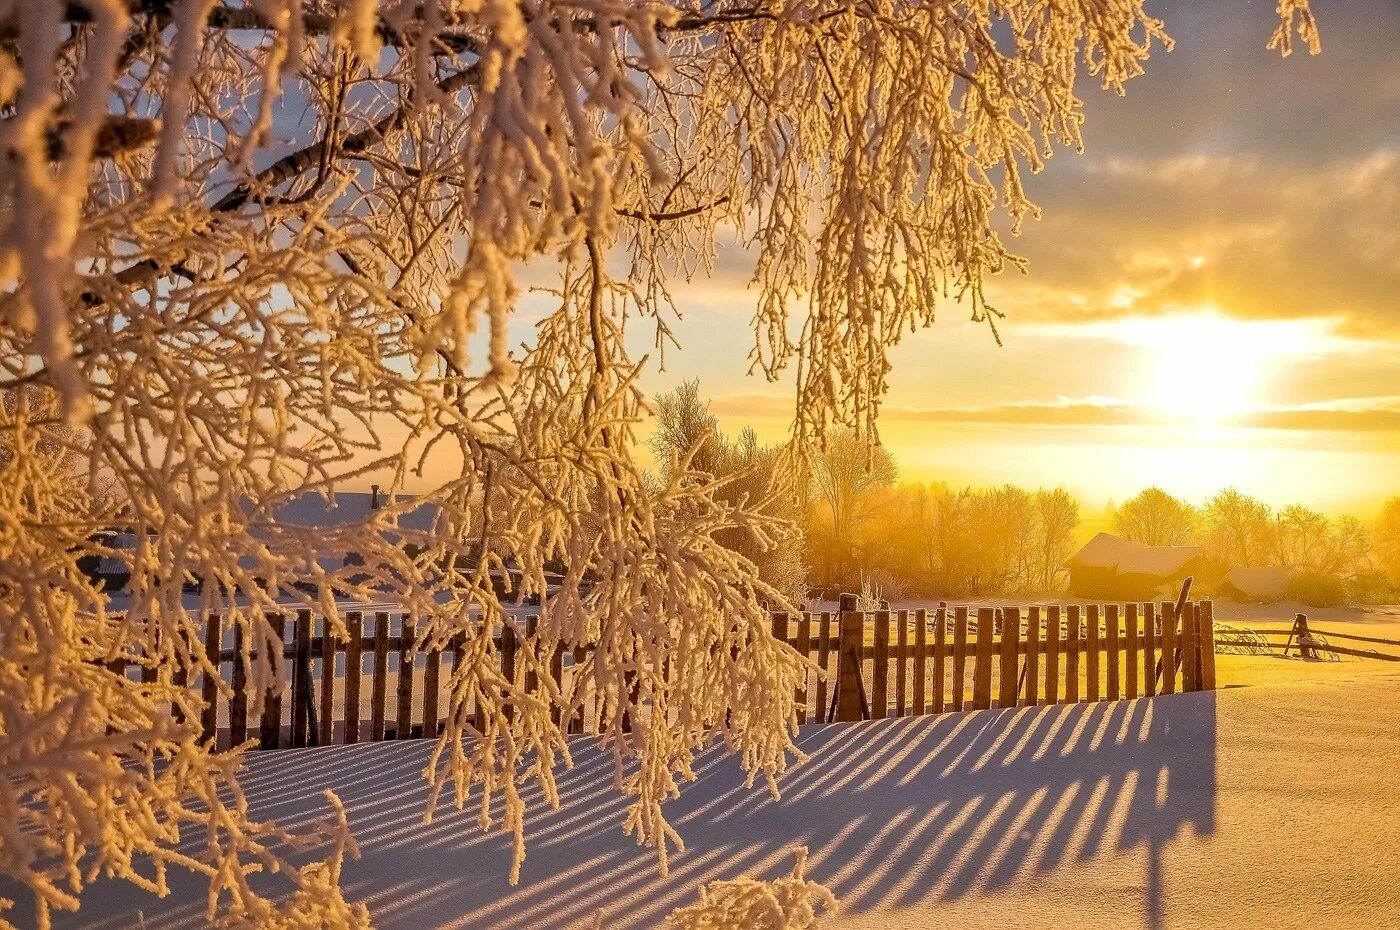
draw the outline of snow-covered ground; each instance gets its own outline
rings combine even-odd
[[[508,839],[480,834],[470,812],[444,814],[425,827],[420,819],[424,789],[419,775],[430,746],[422,741],[253,754],[246,780],[256,813],[290,823],[317,814],[320,791],[330,786],[345,800],[365,855],[345,872],[349,895],[368,901],[380,927],[525,928],[587,926],[601,907],[608,927],[652,927],[673,905],[691,898],[696,882],[748,872],[775,875],[790,867],[789,847],[805,843],[813,853],[809,875],[833,885],[845,905],[832,928],[1133,926],[1400,927],[1400,668],[1381,662],[1308,663],[1263,657],[1224,657],[1234,677],[1256,685],[1128,702],[967,713],[804,728],[800,742],[810,758],[785,776],[781,801],[743,787],[734,760],[710,756],[670,811],[687,844],[665,879],[658,877],[652,852],[635,847],[620,831],[622,804],[609,783],[609,763],[580,742],[576,768],[562,778],[563,809],[535,812],[521,884],[507,885]],[[121,885],[94,886],[80,917],[60,920],[61,927],[197,926],[202,900],[191,883],[163,902]]]

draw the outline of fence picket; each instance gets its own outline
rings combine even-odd
[[[1152,602],[1144,602],[1142,606],[1143,612],[1144,641],[1143,660],[1143,695],[1150,697],[1156,695],[1156,665],[1159,640],[1157,630],[1156,605]]]
[[[1177,630],[1179,619],[1176,615],[1175,606],[1172,602],[1161,602],[1159,609],[1162,633],[1158,663],[1160,670],[1159,694],[1172,694],[1176,692],[1176,674],[1178,637]]]
[[[923,715],[926,709],[927,669],[927,610],[922,608],[915,611],[915,633],[914,640],[912,712],[916,715]]]
[[[908,628],[909,611],[901,610],[896,614],[897,622],[896,653],[896,677],[895,692],[896,716],[904,716],[907,710],[906,693],[907,678],[906,671],[906,663],[909,657]]]
[[[1107,665],[1106,696],[1109,701],[1119,699],[1121,689],[1120,660],[1120,627],[1119,604],[1108,604],[1106,608],[1106,648]]]
[[[260,749],[279,749],[280,743],[283,666],[283,655],[285,639],[285,619],[279,615],[269,620],[274,642],[262,644],[272,652],[267,657],[268,665],[273,673],[273,680],[269,685],[263,699],[263,708],[259,729]]]
[[[810,659],[812,618],[810,612],[804,611],[799,614],[796,648],[805,662]],[[799,724],[805,724],[808,719],[808,697],[807,678],[810,673],[804,669],[802,684],[797,695]]]
[[[299,610],[293,633],[294,656],[292,680],[292,716],[291,747],[298,748],[308,745],[308,728],[312,699],[310,683],[310,659],[311,615],[309,610]]]
[[[874,612],[874,660],[872,686],[870,702],[872,720],[887,717],[888,705],[889,638],[891,616],[889,610],[879,610]]]
[[[1199,626],[1201,665],[1201,686],[1203,690],[1215,690],[1216,684],[1215,642],[1213,616],[1213,605],[1211,601],[1203,601],[1200,605]]]
[[[1026,706],[1036,706],[1039,670],[1041,610],[1039,606],[1030,606],[1027,611],[1026,642],[1026,656],[1022,674],[1024,681],[1022,692],[1022,703]]]
[[[947,606],[940,604],[935,613],[934,647],[932,679],[932,713],[941,714],[945,711],[947,630]]]
[[[1063,703],[1078,703],[1080,693],[1079,684],[1079,675],[1081,636],[1081,609],[1079,605],[1070,605],[1067,610],[1067,623],[1065,648],[1065,686]]]
[[[212,671],[205,671],[202,686],[203,709],[201,716],[202,740],[217,747],[217,705],[219,690],[222,647],[222,635],[221,618],[219,614],[210,614],[206,619],[205,644],[206,659]]]
[[[1129,602],[1125,607],[1125,634],[1127,650],[1125,673],[1125,698],[1135,699],[1139,694],[1140,650],[1138,604]]]
[[[1045,638],[1045,683],[1043,701],[1047,704],[1059,703],[1060,661],[1060,647],[1062,638],[1061,621],[1061,609],[1059,605],[1050,605],[1047,610]]]
[[[413,682],[416,659],[416,625],[409,615],[403,615],[401,619],[401,628],[398,650],[398,664],[396,688],[396,738],[402,740],[411,738],[412,724]]]
[[[973,687],[973,709],[985,709],[990,707],[991,666],[994,629],[995,608],[984,607],[978,609],[977,620],[977,630]]]
[[[320,718],[319,722],[320,732],[319,745],[330,745],[333,739],[334,707],[333,702],[336,671],[337,639],[333,632],[331,618],[325,617],[322,622],[321,645],[321,673]]]
[[[1198,613],[1196,604],[1184,604],[1180,625],[1179,636],[1180,651],[1182,657],[1181,668],[1182,680],[1181,691],[1186,692],[1200,691],[1198,639]]]
[[[244,660],[244,643],[246,623],[236,623],[234,631],[234,655],[232,677],[232,696],[230,704],[230,747],[240,746],[247,739],[247,671]]]
[[[1101,692],[1100,683],[1100,606],[1096,604],[1087,606],[1085,625],[1086,629],[1085,666],[1086,700],[1093,702],[1099,701]]]
[[[954,608],[954,637],[952,659],[953,677],[950,693],[951,701],[950,706],[953,711],[963,710],[965,693],[968,626],[968,608],[963,605]]]
[[[831,643],[832,614],[824,610],[820,615],[820,621],[818,639],[818,664],[824,673],[816,679],[816,719],[820,722],[826,722],[830,716],[827,703],[828,684],[827,685]]]
[[[384,740],[387,697],[387,670],[389,618],[387,612],[376,612],[375,617],[373,648],[373,676],[372,680],[370,738],[373,742]]]
[[[839,615],[837,670],[837,721],[853,721],[862,719],[864,711],[861,679],[864,632],[864,613],[844,610]]]
[[[1018,689],[1017,685],[1018,657],[1020,638],[1020,607],[1009,607],[1003,609],[999,658],[1000,684],[998,701],[1000,708],[1016,707]]]
[[[348,744],[358,743],[359,739],[360,706],[364,628],[362,613],[352,612],[347,615],[347,623],[349,634],[346,645],[346,671],[344,691],[344,717],[345,723],[344,742]]]

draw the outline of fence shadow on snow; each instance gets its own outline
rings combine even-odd
[[[1184,831],[1207,836],[1215,831],[1215,694],[1205,692],[1168,698],[1022,708],[805,727],[799,743],[810,758],[785,774],[777,801],[760,788],[744,789],[735,761],[711,752],[667,811],[688,845],[673,856],[669,876],[659,877],[653,852],[636,846],[620,829],[625,805],[611,785],[611,760],[586,741],[577,743],[576,768],[561,774],[561,810],[534,809],[540,794],[532,789],[529,852],[517,887],[507,885],[510,838],[480,833],[473,809],[444,811],[428,826],[420,822],[425,790],[420,774],[432,744],[416,741],[257,754],[244,781],[256,814],[290,824],[321,815],[320,790],[333,787],[347,805],[364,858],[345,867],[347,894],[369,903],[379,927],[469,926],[507,930],[588,924],[601,907],[608,927],[652,927],[673,907],[692,900],[699,882],[743,874],[779,875],[791,867],[790,846],[804,843],[811,850],[810,876],[835,888],[845,913],[961,900],[1009,891],[1074,864],[1114,869],[1114,881],[1143,888],[1142,920],[1150,928],[1164,925],[1163,852]],[[92,889],[92,908],[58,926],[149,927],[200,926],[203,900],[198,884],[184,881],[166,902],[108,882]],[[1036,924],[1036,914],[1021,903],[1016,912]]]

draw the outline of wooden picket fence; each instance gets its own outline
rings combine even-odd
[[[872,717],[1106,700],[1216,688],[1213,610],[1210,601],[1157,603],[979,608],[960,607],[911,610],[780,615],[774,617],[774,633],[814,661],[828,675],[811,674],[797,694],[801,723],[816,720],[850,721]]]
[[[814,663],[796,694],[799,722],[851,719],[1115,699],[1216,688],[1213,615],[1209,600],[1184,604],[1162,603],[976,608],[961,607],[867,612],[848,611],[774,615],[772,632]],[[258,718],[250,721],[251,689],[241,656],[243,629],[235,625],[230,647],[218,616],[208,618],[205,648],[228,690],[211,678],[195,683],[203,699],[202,730],[219,749],[242,744],[255,733],[260,749],[435,737],[444,729],[449,677],[463,661],[466,639],[460,636],[434,648],[420,649],[412,619],[402,614],[348,612],[344,639],[305,610],[282,625],[281,678],[289,687],[269,690]],[[523,644],[511,626],[505,626],[497,645],[503,673],[529,689],[539,686],[537,672],[516,660]],[[566,692],[575,684],[568,678],[587,653],[556,648],[546,671]],[[583,700],[565,725],[574,734],[592,728],[602,714],[595,701]],[[151,681],[155,669],[143,664],[136,673]],[[137,671],[138,666],[118,660],[119,671]],[[536,618],[527,618],[523,628],[530,639]]]

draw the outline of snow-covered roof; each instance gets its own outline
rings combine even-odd
[[[361,522],[369,518],[374,508],[374,495],[366,492],[337,492],[327,497],[315,492],[306,492],[276,508],[276,519],[280,524],[302,527],[319,527],[342,526]],[[400,528],[421,531],[430,530],[438,509],[434,504],[423,504],[400,512],[395,522]],[[398,505],[411,504],[412,499],[403,497],[393,498],[381,493],[377,496],[379,509]]]
[[[1097,568],[1112,569],[1124,574],[1140,574],[1168,577],[1180,571],[1190,562],[1204,553],[1199,546],[1148,546],[1101,531],[1065,563],[1069,568]]]
[[[1296,567],[1287,565],[1277,566],[1256,566],[1231,569],[1223,578],[1223,584],[1230,585],[1246,596],[1257,598],[1280,598],[1285,594],[1289,582],[1296,571]]]

